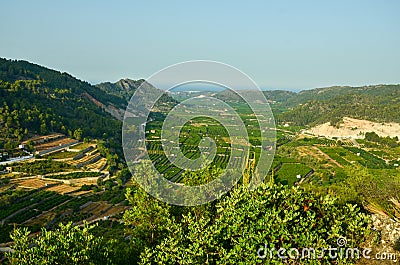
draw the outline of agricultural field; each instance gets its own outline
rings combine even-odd
[[[190,159],[195,159],[200,157],[201,153],[198,146],[201,140],[205,137],[209,137],[215,141],[217,149],[216,156],[210,166],[216,166],[220,168],[225,168],[230,158],[230,150],[229,135],[226,130],[226,129],[216,122],[207,118],[196,118],[181,128],[179,138],[179,145],[180,149],[185,156]],[[146,126],[147,138],[147,147],[150,159],[151,159],[158,170],[163,176],[176,182],[180,181],[183,171],[175,166],[170,164],[170,162],[164,153],[160,138],[161,134],[161,130],[157,126],[159,122],[153,122]]]
[[[46,157],[49,158],[56,160],[62,160],[71,159],[77,155],[77,153],[75,152],[71,152],[63,150],[56,152],[51,154]]]
[[[46,190],[55,192],[63,195],[65,194],[69,194],[74,192],[80,190],[80,187],[63,184],[59,184],[61,185],[57,185],[47,188]]]
[[[76,170],[76,167],[73,166],[64,162],[55,161],[49,160],[41,160],[40,159],[30,162],[24,162],[16,164],[11,165],[13,173],[14,172],[25,173],[23,174],[31,176],[38,175],[43,175],[52,173],[63,172],[67,172]]]
[[[11,181],[11,184],[15,184],[19,186],[20,188],[31,189],[38,189],[45,188],[45,187],[59,184],[59,183],[54,181],[44,180],[42,178],[34,177],[35,178],[22,179],[18,179]]]
[[[198,146],[201,140],[207,137],[211,138],[215,142],[216,148],[216,154],[210,166],[222,169],[226,168],[229,161],[232,147],[227,129],[214,119],[202,117],[199,117],[191,120],[181,128],[175,128],[177,131],[180,130],[179,139],[179,147],[181,152],[189,159],[196,159],[200,157],[201,153]],[[146,123],[146,141],[148,153],[151,160],[159,172],[166,178],[176,182],[181,182],[184,171],[172,165],[164,153],[161,142],[161,130],[162,120],[158,119]],[[259,130],[259,125],[256,118],[248,106],[249,105],[239,102],[228,102],[229,105],[238,112],[246,127],[249,138],[248,142],[242,144],[250,147],[249,159],[255,158],[258,161],[260,151],[261,139],[261,134]],[[233,167],[240,167],[239,162],[241,157],[233,157]],[[239,149],[244,150],[244,146]],[[233,127],[232,130],[237,129]]]
[[[37,137],[26,141],[26,144],[34,144],[34,150],[40,154],[28,160],[7,165],[9,172],[0,174],[0,243],[10,242],[9,233],[15,225],[19,227],[27,226],[32,231],[37,231],[42,226],[51,227],[60,222],[72,221],[79,224],[85,219],[95,220],[121,213],[127,207],[122,205],[114,205],[125,201],[123,186],[117,186],[117,182],[109,177],[108,166],[108,159],[100,154],[96,141],[80,143],[61,134],[53,134],[53,135]],[[81,206],[91,201],[108,206],[102,213],[84,211]],[[6,166],[2,166],[1,170],[5,170]],[[109,152],[103,146],[103,151]],[[98,183],[99,178],[104,180]]]
[[[301,179],[305,182],[315,183],[319,185],[327,186],[345,181],[350,173],[350,169],[354,167],[362,167],[371,172],[375,170],[392,170],[393,174],[398,174],[397,166],[400,152],[397,147],[389,149],[382,146],[378,146],[374,148],[368,148],[359,142],[351,139],[330,139],[301,134],[304,127],[298,126],[290,126],[277,125],[277,152],[272,167],[275,180],[286,185],[293,185]],[[198,120],[186,125],[188,129],[183,128],[180,135],[180,148],[187,158],[197,158],[200,154],[197,146],[201,138],[208,137],[214,139],[218,146],[217,153],[212,165],[223,169],[229,159],[230,145],[229,140],[223,136],[222,128],[213,121]],[[163,151],[160,141],[160,130],[157,123],[148,124],[147,133],[149,155],[155,165],[164,176],[177,182],[182,180],[182,170],[171,166]],[[250,137],[250,143],[252,144],[250,158],[258,156],[255,146],[259,141],[256,130],[257,123],[245,105],[237,102],[229,103],[237,110],[247,126]],[[307,179],[302,178],[307,175]]]
[[[312,173],[312,169],[309,167],[301,163],[283,163],[279,170],[275,173],[275,181],[283,184],[284,185],[288,185],[293,186],[302,179],[306,177],[309,173]]]
[[[55,148],[69,145],[75,143],[79,142],[78,141],[70,138],[63,138],[53,141],[49,142],[36,145],[35,144],[35,149],[39,154],[44,153],[44,152]]]
[[[93,222],[117,215],[130,208],[123,203],[125,200],[125,191],[120,189],[103,191],[94,194],[89,191],[82,191],[79,195],[80,187],[73,187],[69,185],[62,184],[58,184],[39,189],[20,189],[14,190],[10,189],[0,194],[0,244],[10,240],[9,233],[14,225],[21,227],[27,226],[32,231],[36,231],[44,226],[51,227],[56,226],[58,222],[67,222],[71,221],[77,224],[81,224],[83,220]]]
[[[99,177],[101,174],[98,172],[74,172],[70,173],[62,174],[48,176],[49,178],[56,179],[66,179],[64,180],[83,178],[90,178]]]

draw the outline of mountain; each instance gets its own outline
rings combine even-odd
[[[120,142],[121,134],[121,122],[112,117],[106,110],[112,107],[116,109],[123,108],[126,104],[125,100],[103,91],[87,82],[79,80],[68,74],[46,68],[26,61],[10,60],[0,58],[0,149],[4,148],[5,144],[14,145],[19,141],[35,134],[43,135],[52,132],[64,133],[71,136],[75,134],[84,137],[100,138],[106,136],[109,141]]]
[[[124,108],[120,114],[122,119],[127,105],[127,104],[137,89],[141,86],[147,91],[158,90],[154,86],[143,79],[136,80],[128,79],[122,79],[114,83],[108,82],[98,83],[96,87],[108,94],[119,98],[124,101]],[[165,112],[170,110],[174,106],[179,102],[169,95],[165,93],[161,97],[155,105],[155,111],[160,112]],[[151,102],[148,103],[151,104]]]
[[[104,82],[96,85],[96,87],[100,88],[100,89],[108,94],[110,94],[116,96],[120,98],[124,98],[128,102],[136,90],[145,80],[143,79],[136,80],[126,79],[122,79],[114,83],[108,82]]]
[[[343,117],[348,117],[379,122],[400,122],[400,85],[375,85],[377,86],[353,87],[333,87],[300,92],[297,96],[290,99],[286,104],[294,106],[292,110],[282,113],[277,116],[278,121],[285,122],[291,122],[297,125],[312,125],[321,124],[327,122],[336,125],[341,121]]]
[[[273,103],[284,103],[286,102],[297,95],[295,92],[288,91],[282,90],[270,90],[266,91],[262,91],[262,92],[268,101],[268,102]],[[236,93],[231,90],[227,89],[224,90],[216,94],[216,97],[221,100],[226,101],[231,101],[242,102],[241,98]],[[245,90],[242,92],[247,93],[251,93],[254,91],[250,90]]]
[[[373,85],[369,86],[354,87],[346,86],[336,86],[306,90],[297,93],[283,90],[278,90],[262,91],[268,100],[274,113],[275,117],[278,122],[289,122],[298,125],[314,125],[329,122],[336,125],[346,116],[351,118],[362,119],[378,122],[400,122],[400,85]],[[225,90],[215,95],[220,99],[226,101],[240,102],[242,101],[238,95],[229,90]]]
[[[19,80],[36,80],[45,82],[47,87],[51,89],[59,88],[70,89],[72,93],[81,95],[86,93],[92,96],[104,104],[111,104],[117,107],[123,107],[125,102],[119,98],[103,91],[85,81],[81,81],[67,73],[54,70],[22,60],[8,60],[0,57],[0,80],[12,83]]]
[[[264,94],[267,99],[267,100],[279,103],[283,103],[288,101],[297,96],[298,94],[294,92],[290,91],[282,90],[266,90],[268,91],[263,91]]]
[[[312,100],[327,100],[332,99],[339,96],[352,95],[382,96],[387,96],[398,93],[399,88],[400,90],[400,85],[372,85],[370,86],[351,87],[349,86],[334,86],[322,88],[317,88],[308,90],[304,90],[299,92],[292,96],[286,101],[285,105],[289,107],[294,107]]]

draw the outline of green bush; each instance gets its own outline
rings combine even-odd
[[[66,225],[60,224],[59,228],[54,231],[48,231],[43,227],[41,235],[32,238],[29,231],[25,228],[21,229],[15,229],[11,236],[14,242],[13,248],[15,252],[6,254],[11,265],[42,264],[110,264],[110,251],[109,247],[102,237],[95,237],[91,230],[96,226],[89,226],[86,224],[82,229],[78,226],[74,226],[70,223]]]
[[[244,188],[237,188],[216,204],[217,212],[214,218],[205,216],[197,217],[189,213],[180,221],[168,226],[169,231],[165,239],[155,247],[146,249],[142,256],[142,264],[251,264],[266,262],[268,264],[282,264],[283,260],[279,259],[277,255],[263,259],[257,257],[257,251],[262,247],[278,250],[280,248],[315,248],[317,252],[323,248],[336,247],[338,238],[343,237],[347,239],[347,247],[357,247],[363,240],[365,235],[369,234],[369,218],[354,205],[349,204],[341,206],[336,203],[336,199],[330,196],[321,197],[294,187],[290,188],[280,185],[270,186],[265,185],[250,193]],[[301,264],[350,264],[353,260],[330,260],[326,254],[324,260],[310,259],[302,260]]]

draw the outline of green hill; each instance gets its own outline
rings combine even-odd
[[[335,124],[346,116],[359,119],[364,119],[379,122],[400,122],[400,118],[398,114],[400,113],[400,85],[380,85],[376,86],[372,86],[352,88],[348,87],[333,89],[335,88],[320,89],[305,91],[290,100],[289,104],[293,105],[299,104],[291,110],[277,116],[278,121],[291,122],[297,125],[311,125],[320,124],[328,121]]]
[[[347,86],[336,86],[321,88],[317,88],[309,90],[303,90],[291,97],[286,101],[285,105],[289,107],[294,107],[312,100],[329,100],[339,96],[352,95],[380,96],[384,96],[399,95],[400,85],[372,85],[370,86],[353,87]]]
[[[114,106],[118,108],[123,108],[127,101],[109,94],[86,82],[78,80],[67,73],[63,73],[24,61],[9,60],[0,58],[0,150],[7,144],[12,145],[34,134],[46,134],[52,132],[58,132],[73,136],[75,131],[82,131],[82,137],[100,138],[106,135],[110,141],[120,142],[121,123],[105,111],[104,106]]]

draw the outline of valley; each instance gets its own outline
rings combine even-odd
[[[318,196],[331,195],[337,197],[337,208],[351,202],[371,213],[400,221],[400,150],[398,117],[393,116],[400,98],[400,85],[383,86],[358,88],[341,87],[311,90],[298,93],[283,91],[263,91],[275,115],[275,128],[264,128],[273,131],[277,139],[262,139],[257,118],[246,103],[230,91],[204,91],[188,92],[182,91],[165,94],[155,106],[143,129],[150,161],[162,176],[173,182],[189,185],[200,185],[217,178],[232,159],[234,168],[241,168],[239,161],[246,161],[243,176],[233,193],[251,178],[260,156],[262,141],[267,141],[276,152],[265,182],[275,189],[291,192],[297,189]],[[134,180],[123,156],[121,143],[122,111],[137,88],[146,81],[124,79],[115,83],[102,83],[94,86],[61,73],[25,62],[2,60],[0,91],[0,125],[0,248],[12,246],[11,232],[16,228],[27,228],[36,235],[44,228],[54,232],[60,223],[83,227],[87,224],[96,224],[96,234],[108,238],[118,237],[118,244],[127,247],[130,238],[141,238],[142,234],[151,237],[143,239],[150,248],[157,226],[146,226],[164,218],[182,223],[186,215],[204,219],[216,211],[213,205],[189,208],[170,206],[156,202],[142,191]],[[236,144],[240,156],[230,157],[234,148],[227,129],[236,130],[236,125],[226,128],[215,119],[208,117],[197,117],[178,128],[179,148],[185,157],[192,160],[201,157],[200,141],[208,137],[216,144],[216,155],[206,168],[195,171],[188,171],[171,164],[164,152],[161,139],[163,122],[169,111],[181,101],[193,96],[198,97],[212,96],[221,99],[235,111],[244,123],[249,139]],[[365,104],[351,110],[344,97],[361,98]],[[147,174],[146,165],[138,164],[133,174]],[[230,119],[223,109],[212,113]],[[141,241],[135,242],[134,247],[140,249]],[[393,104],[387,107],[390,96]],[[299,208],[309,209],[306,203]],[[229,195],[216,203],[222,203]],[[372,96],[378,101],[371,101]],[[248,147],[249,153],[243,152]]]

